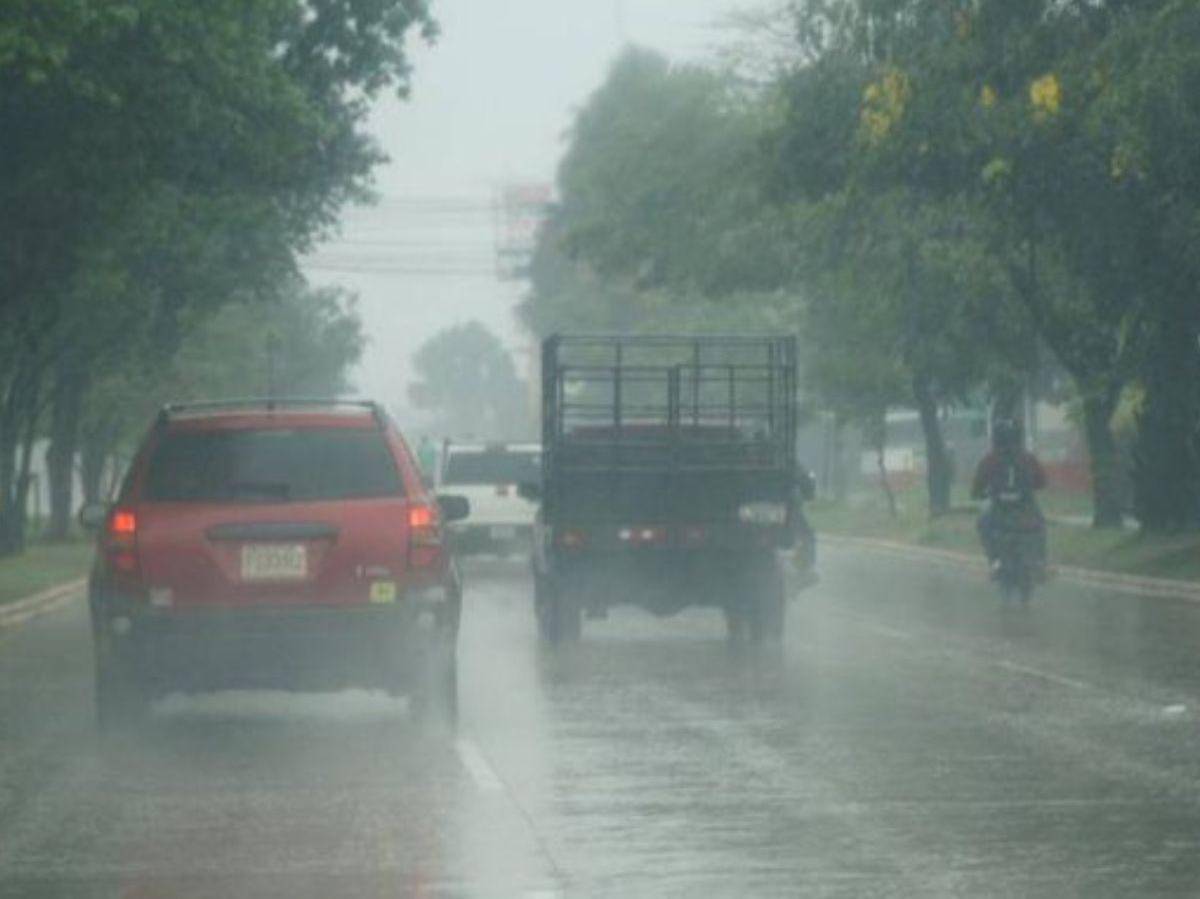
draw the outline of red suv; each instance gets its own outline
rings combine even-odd
[[[412,696],[419,709],[453,715],[456,703],[455,647],[461,611],[461,581],[443,541],[443,524],[469,514],[466,499],[428,495],[408,445],[380,408],[370,403],[280,400],[166,406],[142,443],[113,508],[85,508],[84,522],[102,528],[89,588],[96,661],[96,703],[101,726],[140,717],[150,700],[169,692],[241,688],[329,689],[363,685]]]

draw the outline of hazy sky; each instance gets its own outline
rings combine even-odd
[[[483,321],[519,352],[528,341],[518,331],[511,311],[525,289],[523,284],[499,281],[495,275],[493,191],[507,181],[552,181],[574,111],[601,82],[610,63],[626,41],[657,48],[676,58],[696,58],[707,54],[718,37],[712,25],[740,0],[435,0],[434,9],[443,31],[435,46],[416,48],[413,94],[409,102],[382,101],[373,118],[373,133],[392,161],[376,175],[382,201],[376,208],[348,210],[340,237],[308,260],[307,271],[313,283],[342,285],[357,293],[370,344],[354,379],[361,393],[379,399],[403,414],[409,357],[422,342],[442,328],[474,318]]]

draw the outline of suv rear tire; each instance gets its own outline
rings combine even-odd
[[[410,698],[414,716],[421,724],[454,728],[458,720],[458,683],[456,657],[453,652],[439,652],[429,659],[422,669],[421,676]]]

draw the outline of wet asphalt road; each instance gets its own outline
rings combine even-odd
[[[589,625],[584,644],[558,654],[538,649],[522,565],[483,561],[472,566],[461,650],[463,719],[456,735],[417,728],[402,702],[366,693],[307,696],[246,693],[166,700],[143,733],[101,741],[92,731],[91,656],[82,603],[0,636],[0,897],[678,896],[1200,896],[1200,605],[1052,586],[1027,610],[1006,607],[972,575],[889,558],[829,551],[822,585],[792,602],[783,659],[731,656],[717,615],[700,612],[658,622],[632,610]]]

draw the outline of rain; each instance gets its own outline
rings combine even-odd
[[[1200,310],[1197,263],[1200,5],[1162,0],[975,0],[320,0],[187,4],[166,0],[29,0],[0,13],[0,897],[590,897],[595,896],[1112,897],[1200,895]]]

